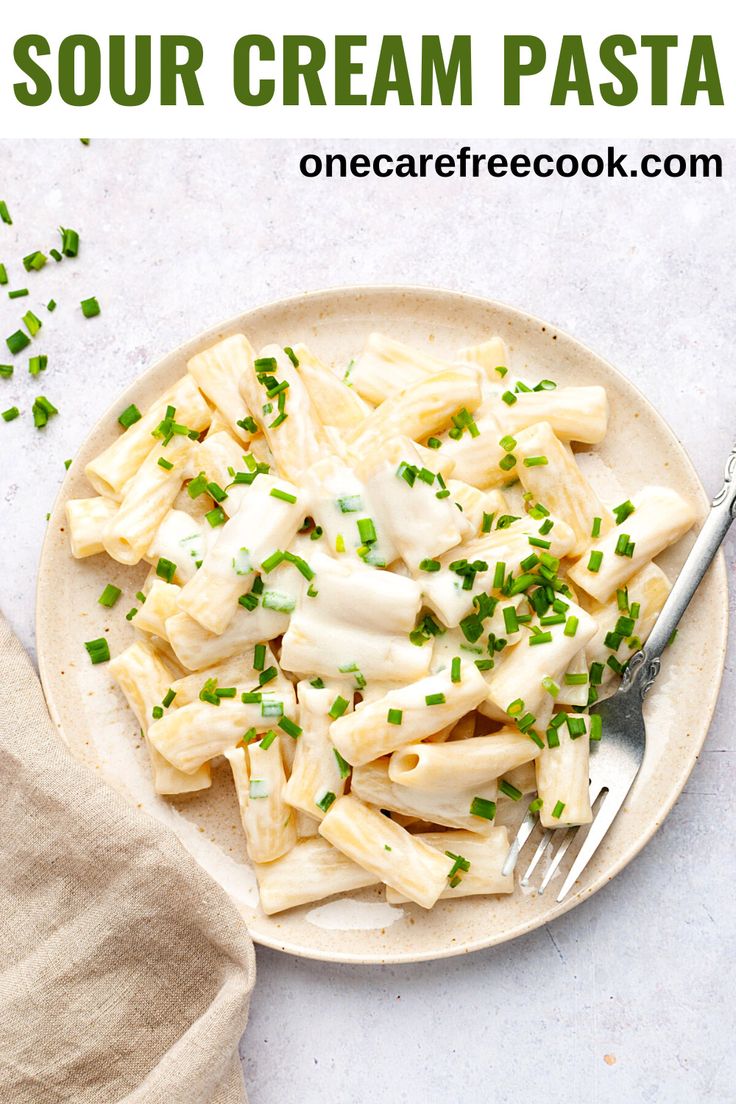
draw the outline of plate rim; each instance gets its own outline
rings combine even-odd
[[[653,811],[647,826],[599,877],[538,918],[530,917],[510,929],[436,951],[402,951],[381,956],[341,951],[327,952],[246,931],[252,940],[262,946],[308,960],[371,966],[426,962],[464,955],[515,940],[551,922],[590,899],[633,861],[658,831],[682,793],[706,741],[720,695],[726,660],[729,623],[728,602],[723,602],[720,639],[712,641],[718,652],[718,671],[711,700],[703,714],[702,735],[687,757],[681,784]],[[699,492],[700,506],[711,503],[686,448],[665,418],[635,384],[601,354],[564,329],[539,316],[504,301],[434,285],[417,284],[371,283],[320,288],[259,303],[202,331],[159,356],[114,399],[115,405],[121,404],[166,363],[182,356],[192,346],[202,347],[222,333],[247,325],[246,319],[261,312],[283,310],[313,300],[363,296],[378,293],[426,297],[500,311],[515,318],[516,322],[535,325],[563,338],[605,366],[610,373],[634,391],[651,417],[675,442]],[[59,487],[41,547],[36,578],[34,624],[39,675],[49,713],[62,742],[68,747],[62,723],[53,697],[49,655],[44,640],[42,601],[47,572],[46,561],[51,542],[52,524],[64,504],[71,475],[67,474]],[[709,570],[720,593],[728,596],[728,581],[724,552],[722,547]],[[91,438],[103,429],[110,416],[112,404],[107,406],[76,449],[81,453]],[[153,816],[148,811],[137,809],[142,815]]]

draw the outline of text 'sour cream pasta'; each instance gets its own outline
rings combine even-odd
[[[671,487],[641,486],[622,502],[609,501],[587,480],[574,448],[598,444],[607,433],[608,402],[604,387],[518,380],[509,371],[507,350],[497,336],[437,357],[374,332],[349,365],[330,366],[298,342],[255,350],[244,334],[234,334],[191,359],[187,374],[143,412],[131,405],[120,419],[125,432],[85,469],[96,494],[66,503],[71,552],[77,560],[105,552],[122,565],[151,564],[151,573],[127,615],[133,637],[109,668],[134,713],[150,758],[156,792],[182,800],[231,776],[245,837],[267,915],[383,883],[389,902],[412,902],[426,909],[464,895],[512,893],[514,878],[503,874],[510,810],[525,797],[545,828],[590,822],[588,772],[590,744],[607,737],[594,710],[653,628],[671,585],[653,558],[682,537],[697,519],[693,506]],[[93,661],[109,658],[103,638],[87,645]],[[121,590],[110,583],[100,601],[111,607]],[[224,756],[230,771],[210,771]]]

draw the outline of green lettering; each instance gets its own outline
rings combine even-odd
[[[371,106],[386,106],[388,92],[396,92],[399,105],[410,106],[414,104],[411,82],[402,37],[397,35],[388,35],[383,37],[371,99]]]
[[[434,104],[433,96],[435,84],[441,105],[448,105],[453,103],[459,78],[461,105],[472,105],[472,69],[471,38],[467,35],[454,36],[451,50],[447,65],[444,60],[440,38],[436,35],[424,35],[422,39],[421,102],[423,106]]]
[[[132,92],[127,92],[125,82],[125,60],[126,40],[124,35],[110,35],[110,94],[113,101],[121,106],[139,106],[148,100],[151,90],[151,36],[136,35],[134,41],[135,54],[134,59],[134,87]]]
[[[693,37],[684,83],[681,104],[685,106],[695,106],[699,92],[706,92],[710,106],[723,106],[724,102],[719,72],[712,37],[703,35],[697,35]]]
[[[537,75],[543,70],[546,62],[546,49],[543,41],[539,37],[528,35],[504,35],[504,105],[515,106],[520,105],[520,91],[521,77]],[[522,64],[521,57],[522,48],[529,51],[529,59]]]
[[[365,47],[367,40],[365,35],[336,35],[335,40],[335,104],[342,106],[361,106],[367,103],[367,95],[352,92],[352,76],[358,74],[362,74],[364,67],[362,62],[352,60],[352,49],[357,46]]]
[[[52,83],[45,71],[31,56],[31,50],[38,56],[47,56],[51,53],[48,41],[40,35],[25,35],[18,39],[14,46],[13,54],[16,65],[33,83],[32,87],[28,82],[14,84],[14,93],[17,101],[25,106],[40,106],[48,102],[52,91]]]
[[[310,36],[294,36],[286,35],[284,39],[283,72],[283,104],[296,107],[300,102],[300,78],[303,80],[309,104],[317,106],[324,106],[326,102],[319,74],[325,63],[326,53],[324,44],[320,39]],[[305,62],[300,62],[300,50],[303,45],[309,52],[309,57]]]
[[[651,102],[653,106],[665,106],[668,102],[668,49],[677,47],[678,37],[674,35],[643,35],[641,39],[641,46],[651,50]]]
[[[242,37],[235,43],[233,65],[233,79],[235,95],[239,102],[246,106],[264,106],[272,101],[275,89],[274,79],[261,78],[258,82],[257,90],[253,92],[251,84],[251,50],[256,49],[261,61],[273,62],[275,58],[275,50],[272,40],[262,35],[253,34]]]
[[[72,35],[63,39],[59,47],[58,62],[58,88],[61,99],[67,104],[73,106],[89,106],[98,100],[101,89],[101,54],[99,45],[95,39],[86,35]],[[77,92],[75,78],[77,74],[76,53],[79,48],[83,54],[82,90]]]
[[[190,36],[174,36],[164,35],[161,39],[161,106],[173,106],[177,104],[177,79],[181,81],[186,103],[191,106],[203,106],[203,100],[198,80],[196,75],[203,62],[203,47],[199,40]],[[177,61],[180,46],[186,53],[184,61]]]
[[[600,59],[607,70],[619,83],[619,89],[611,82],[601,84],[600,91],[604,102],[613,106],[627,106],[635,100],[638,90],[638,83],[634,74],[623,62],[618,56],[618,50],[626,57],[636,53],[636,46],[632,38],[626,35],[613,35],[605,38],[601,44],[600,51]]]
[[[581,35],[563,35],[561,43],[551,100],[551,106],[565,106],[568,94],[576,93],[580,106],[592,106],[594,101]]]

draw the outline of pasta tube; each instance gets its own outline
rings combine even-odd
[[[589,790],[589,715],[569,713],[570,717],[585,724],[586,732],[575,738],[570,735],[567,724],[563,723],[555,729],[560,743],[557,747],[545,747],[536,761],[537,785],[538,796],[543,800],[539,815],[543,826],[548,828],[591,823],[592,817]]]
[[[430,377],[449,370],[450,365],[378,332],[370,334],[363,353],[357,358],[350,371],[350,383],[363,398],[376,405],[399,392],[421,383]]]
[[[389,437],[403,434],[414,440],[423,440],[447,427],[453,416],[463,409],[472,413],[481,402],[481,389],[478,380],[471,374],[455,370],[448,370],[438,373],[388,398],[371,412],[350,439],[351,449],[360,460],[364,461],[380,451],[382,443]]]
[[[341,893],[345,893],[378,883],[379,878],[344,855],[324,839],[318,836],[314,838],[299,840],[291,850],[273,862],[263,864],[257,863],[254,868],[259,890],[261,906],[266,916]]]
[[[485,802],[495,803],[497,796],[497,786],[495,780],[478,783],[466,790],[436,790],[422,791],[416,788],[398,785],[392,782],[388,773],[389,758],[381,758],[353,769],[351,777],[351,791],[362,800],[381,809],[386,809],[402,816],[471,831],[486,836],[492,829],[493,821],[470,812],[475,798],[479,797]]]
[[[134,627],[142,631],[159,637],[164,640],[168,640],[166,621],[178,612],[178,597],[181,589],[178,585],[166,583],[163,579],[156,578],[152,583],[143,603],[139,606],[133,619]]]
[[[697,513],[693,506],[675,491],[664,487],[648,486],[630,500],[634,510],[620,524],[590,546],[590,557],[581,560],[570,569],[569,575],[573,582],[599,602],[605,602],[622,586],[651,560],[682,537],[697,520]]]
[[[591,543],[594,520],[600,518],[600,533],[608,532],[612,524],[611,512],[600,501],[580,469],[570,449],[558,440],[548,422],[540,422],[518,433],[513,451],[517,463],[515,467],[525,491],[529,493],[555,517],[567,523],[575,534],[575,544],[570,550],[570,556],[580,556]]]
[[[613,677],[614,671],[608,660],[614,655],[621,664],[646,641],[671,590],[671,583],[663,571],[655,563],[650,563],[627,581],[624,603],[621,607],[615,595],[607,604],[593,606],[591,613],[598,625],[597,632],[586,648],[587,665],[599,664],[600,683],[605,686]],[[633,628],[628,632],[632,620]]]
[[[155,534],[145,556],[146,560],[155,566],[162,557],[177,565],[173,580],[180,585],[193,578],[197,570],[197,564],[203,562],[209,541],[209,536],[204,525],[189,514],[179,509],[171,509],[164,517]]]
[[[408,831],[351,795],[344,795],[332,804],[320,826],[320,834],[345,855],[412,901],[425,908],[431,908],[446,885],[448,872],[452,864],[448,857],[415,837],[411,836]]]
[[[295,711],[292,701],[281,699],[264,688],[261,701],[244,703],[240,698],[218,698],[219,704],[216,708],[213,702],[198,700],[170,712],[151,726],[149,736],[156,749],[171,763],[184,773],[193,773],[204,763],[234,747],[247,731],[263,732],[277,726],[283,715],[292,718]]]
[[[193,466],[198,471],[203,471],[209,480],[214,482],[227,492],[226,496],[219,504],[226,515],[231,517],[238,512],[252,485],[244,484],[234,485],[230,470],[241,472],[246,470],[243,447],[235,441],[229,433],[223,431],[214,434],[210,433],[198,447],[195,454]]]
[[[157,530],[171,507],[185,477],[194,446],[188,436],[175,436],[168,445],[161,442],[152,449],[125,487],[119,510],[109,522],[103,536],[105,549],[111,557],[119,562],[130,565],[136,564],[143,558],[151,544]]]
[[[238,598],[250,588],[249,576],[262,570],[263,564],[276,552],[288,547],[303,522],[307,507],[307,495],[292,484],[262,474],[253,484],[239,511],[221,528],[219,536],[196,575],[183,587],[179,600],[180,608],[210,632],[220,634],[226,629],[238,609]]]
[[[270,863],[290,851],[297,841],[295,813],[284,803],[283,794],[285,776],[280,737],[273,735],[268,739],[250,743],[245,747],[232,748],[225,753],[232,769],[250,860],[255,863]]]
[[[608,402],[605,389],[600,386],[580,386],[528,392],[520,392],[515,395],[516,401],[503,412],[503,424],[508,433],[513,434],[539,422],[548,423],[556,437],[564,441],[574,441],[591,444],[600,443],[606,435],[608,420]]]
[[[586,706],[589,692],[588,673],[587,648],[579,651],[573,658],[563,676],[555,701],[556,705]]]
[[[169,406],[176,410],[176,421],[194,431],[201,432],[209,425],[211,417],[210,409],[190,376],[185,376],[153,403],[144,416],[131,426],[111,445],[86,466],[85,473],[93,487],[102,495],[118,500],[122,499],[124,488],[136,473],[145,459],[158,443],[153,433],[165,418]]]
[[[357,395],[355,390],[322,364],[310,351],[306,346],[300,343],[294,346],[293,350],[298,362],[298,372],[303,380],[318,416],[323,425],[348,430],[359,425],[372,408]]]
[[[254,352],[244,334],[233,334],[191,358],[186,367],[201,391],[215,408],[219,416],[225,423],[233,436],[247,445],[252,435],[243,424],[251,412],[240,391],[239,384],[241,378],[252,362]]]
[[[424,790],[466,789],[481,781],[496,779],[523,763],[536,758],[541,750],[532,740],[515,729],[507,728],[493,734],[439,744],[412,743],[404,745],[392,754],[389,764],[389,777],[397,784]]]
[[[237,654],[258,642],[270,640],[284,632],[289,623],[288,614],[272,609],[266,608],[259,604],[252,611],[239,607],[225,631],[220,635],[209,632],[186,613],[181,612],[167,619],[165,627],[166,635],[179,662],[187,669],[193,671],[208,667]]]
[[[461,663],[456,682],[452,678],[452,671],[446,670],[388,692],[382,699],[361,706],[352,714],[336,719],[331,726],[330,736],[341,755],[352,765],[362,765],[409,742],[421,740],[458,719],[474,708],[486,697],[487,687],[483,677],[474,664]]]
[[[288,703],[288,715],[294,714],[295,701],[293,684],[285,676],[269,644],[261,643],[247,649],[242,653],[199,671],[181,678],[172,683],[172,688],[176,693],[176,703],[178,707],[197,701],[204,684],[213,680],[217,687],[234,687],[238,698],[242,692],[258,691],[260,685],[259,676],[265,671],[269,675],[262,687],[274,698]]]
[[[378,517],[381,503],[370,494],[365,484],[347,464],[337,456],[329,456],[319,461],[305,474],[304,483],[310,494],[312,517],[325,533],[320,545],[334,551],[342,548],[350,556],[360,556],[367,563],[388,565],[398,557],[398,551],[387,526],[380,523],[374,526],[375,538],[367,549],[361,534],[361,525]]]
[[[240,381],[240,390],[256,421],[262,428],[280,473],[289,480],[296,481],[329,450],[326,436],[306,387],[297,369],[282,348],[276,345],[270,345],[262,349],[257,360],[251,360]],[[269,399],[268,392],[286,383],[287,387]],[[272,408],[264,412],[264,406]]]
[[[331,721],[330,710],[339,692],[349,709],[352,695],[346,684],[333,684],[329,687],[315,688],[306,680],[299,683],[297,689],[299,701],[299,722],[302,732],[297,742],[292,770],[284,792],[285,800],[292,806],[317,819],[322,819],[334,798],[342,796],[350,769],[337,755],[329,735]]]
[[[140,726],[149,755],[155,790],[160,795],[176,795],[208,789],[211,784],[210,764],[204,764],[195,772],[186,774],[178,770],[167,761],[150,742],[147,734],[153,720],[153,709],[161,706],[170,686],[170,675],[154,649],[148,644],[141,641],[130,646],[110,662],[109,671],[122,691]]]
[[[461,865],[455,875],[449,879],[439,899],[452,899],[473,895],[505,894],[512,893],[514,888],[513,874],[503,875],[502,870],[509,848],[508,828],[497,825],[486,837],[480,837],[469,832],[459,831],[418,833],[415,838],[448,855],[455,862],[453,855],[470,864],[466,872]],[[397,904],[405,902],[407,898],[388,886],[385,895],[389,904]]]
[[[484,371],[487,378],[492,381],[497,383],[504,378],[505,372],[498,373],[498,368],[505,369],[508,363],[508,353],[505,344],[499,336],[494,336],[479,344],[460,349],[457,355],[458,361],[463,361],[480,366]]]
[[[543,682],[547,678],[558,684],[572,659],[595,635],[597,627],[593,618],[573,602],[565,599],[568,603],[565,622],[545,627],[543,642],[537,645],[529,644],[534,637],[530,631],[503,662],[492,671],[488,683],[488,698],[497,709],[507,713],[510,705],[521,701],[522,707],[516,710],[516,716],[529,713],[536,717],[552,700]]]
[[[115,515],[119,507],[117,502],[100,496],[83,499],[67,500],[65,510],[72,554],[74,558],[81,559],[104,551],[103,535],[109,523]]]

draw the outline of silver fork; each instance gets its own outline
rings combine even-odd
[[[564,899],[583,872],[605,836],[631,788],[643,762],[646,744],[646,733],[642,710],[644,697],[660,672],[663,653],[697,588],[721,545],[736,514],[736,449],[735,445],[726,463],[724,484],[713,501],[708,515],[646,643],[629,661],[618,692],[590,709],[602,717],[603,740],[590,743],[590,799],[592,807],[599,802],[587,834],[557,897],[557,903]],[[561,840],[546,870],[538,891],[542,894],[559,868],[564,856],[580,830],[577,825],[564,829],[546,829],[520,883],[526,885],[555,838],[560,834]],[[504,863],[503,874],[511,874],[516,867],[521,850],[537,824],[537,813],[527,811]]]

